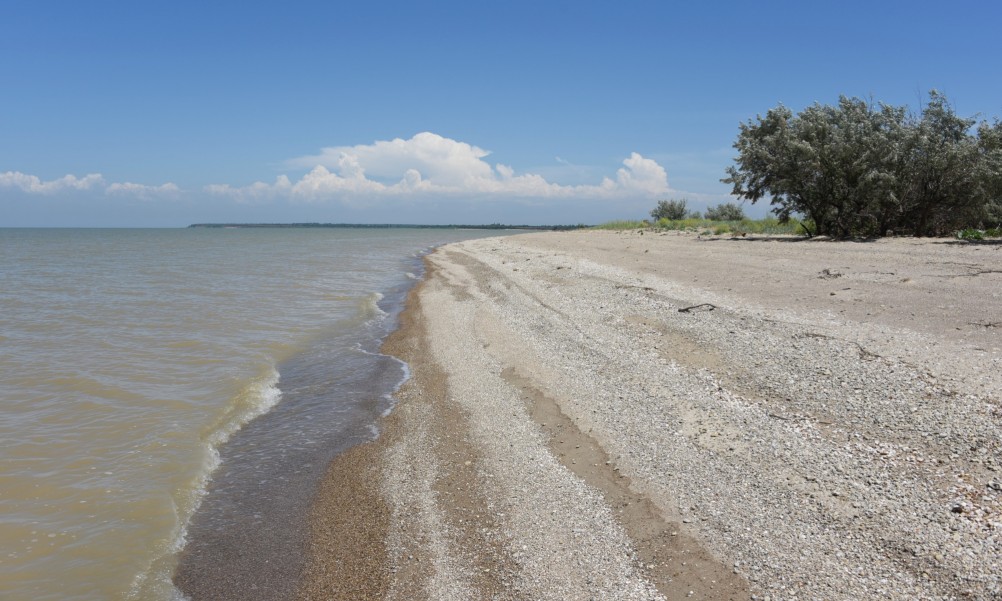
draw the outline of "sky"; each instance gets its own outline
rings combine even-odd
[[[0,30],[0,227],[179,227],[202,222],[266,222],[578,224],[644,218],[660,199],[686,198],[693,210],[733,200],[723,179],[740,125],[782,103],[796,112],[814,103],[835,104],[841,94],[919,109],[933,88],[945,93],[960,116],[1002,117],[1002,3],[994,1],[736,2],[605,1],[313,2],[1,0]],[[769,208],[760,202],[745,212],[762,217]]]

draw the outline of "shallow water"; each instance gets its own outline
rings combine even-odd
[[[269,524],[276,540],[289,529],[276,527],[274,492],[283,489],[303,502],[330,454],[371,435],[372,418],[388,407],[387,395],[403,376],[400,363],[377,354],[378,343],[391,327],[403,295],[420,266],[419,254],[436,244],[498,232],[386,229],[7,230],[0,230],[0,524],[0,586],[6,599],[170,599],[177,594],[170,580],[192,516],[205,498],[205,509],[194,522],[210,531],[219,519],[249,520],[266,541]],[[252,485],[260,488],[253,505],[239,508],[225,502],[227,487],[242,494]],[[204,498],[210,475],[217,491]]]

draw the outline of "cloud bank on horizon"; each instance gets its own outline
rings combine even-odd
[[[517,174],[511,166],[500,163],[492,165],[484,159],[491,153],[476,146],[428,132],[422,132],[406,140],[401,138],[364,145],[327,147],[320,154],[300,157],[286,161],[286,167],[310,169],[295,183],[286,175],[279,175],[273,183],[257,182],[248,186],[234,187],[227,184],[206,185],[207,192],[246,201],[280,198],[306,202],[374,200],[383,197],[409,197],[530,198],[535,199],[579,197],[584,198],[614,198],[622,196],[655,196],[669,192],[667,173],[657,162],[634,153],[624,160],[614,179],[606,177],[596,185],[566,185],[550,182],[536,173]]]
[[[158,186],[153,186],[128,182],[107,182],[101,174],[94,173],[79,177],[69,174],[55,180],[43,181],[37,176],[14,171],[0,173],[0,188],[13,188],[29,194],[54,195],[65,192],[78,191],[101,191],[110,195],[127,195],[146,200],[158,197],[174,196],[180,193],[180,188],[175,184],[169,182]]]
[[[659,164],[635,152],[625,159],[613,177],[605,177],[597,184],[567,185],[548,181],[540,175],[529,173],[518,174],[511,166],[500,163],[491,164],[485,160],[491,153],[476,146],[428,132],[421,132],[408,139],[399,138],[362,145],[327,147],[317,154],[285,160],[284,166],[292,170],[307,169],[306,173],[295,181],[285,174],[278,176],[273,183],[257,182],[249,185],[209,184],[202,189],[210,195],[229,198],[240,203],[258,203],[283,200],[306,203],[340,202],[347,205],[375,203],[381,198],[551,199],[556,198],[609,199],[663,196],[670,192],[666,170]],[[48,181],[20,172],[0,173],[0,188],[9,187],[31,194],[55,195],[66,192],[94,191],[112,195],[129,195],[146,200],[176,196],[183,191],[173,182],[155,186],[124,182],[107,182],[101,174],[89,174],[82,177],[71,175]]]

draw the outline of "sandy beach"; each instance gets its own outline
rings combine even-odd
[[[309,561],[299,599],[597,599],[998,599],[1002,592],[1002,244],[891,238],[872,242],[714,237],[674,233],[581,231],[471,240],[442,247],[427,257],[425,278],[411,293],[400,327],[383,348],[408,362],[411,372],[377,440],[340,455],[331,466],[312,507]]]

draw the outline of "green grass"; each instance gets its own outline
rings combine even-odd
[[[646,221],[631,221],[625,220],[609,222],[595,227],[594,229],[613,230],[650,229],[657,231],[689,231],[709,235],[713,234],[717,235],[768,234],[784,234],[803,235],[804,231],[801,225],[796,222],[781,224],[774,218],[766,218],[757,220],[747,219],[736,221],[716,221],[701,219],[692,219],[672,220],[662,219],[653,224]]]
[[[607,230],[624,230],[649,228],[651,224],[647,221],[631,220],[617,220],[594,226],[592,229]]]
[[[769,217],[755,220],[747,219],[736,221],[715,221],[703,219],[691,219],[673,220],[661,219],[654,223],[646,220],[618,220],[595,226],[591,229],[626,231],[624,230],[687,231],[704,235],[725,235],[740,236],[746,234],[775,235],[805,235],[804,227],[797,220],[782,224],[775,218]],[[982,230],[970,228],[956,232],[957,239],[976,241],[988,238],[1002,238],[1002,228],[998,227]],[[806,226],[813,229],[813,224],[807,220]]]
[[[983,240],[986,238],[997,238],[1002,237],[1002,228],[991,228],[983,230],[972,228],[967,228],[956,233],[956,237],[959,239],[971,241],[978,241]]]

